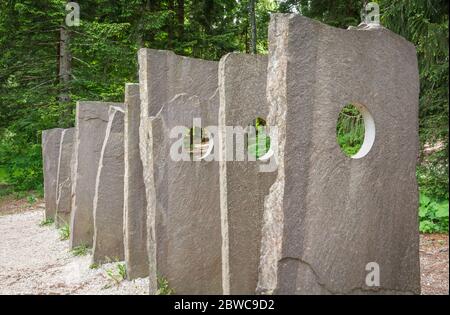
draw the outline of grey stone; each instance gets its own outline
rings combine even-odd
[[[222,254],[223,294],[254,294],[257,286],[262,222],[264,209],[264,200],[275,177],[275,173],[261,172],[259,168],[261,161],[245,157],[245,161],[237,161],[235,156],[220,160],[220,184],[223,244]],[[220,60],[219,71],[220,103],[219,126],[221,156],[226,157],[226,152],[233,153],[233,147],[239,148],[236,144],[225,140],[234,138],[226,133],[232,131],[222,127],[227,126],[246,128],[257,118],[267,119],[268,111],[268,105],[266,99],[267,57],[261,56],[231,53],[225,56]]]
[[[70,223],[71,207],[71,192],[72,183],[71,176],[71,169],[73,154],[73,148],[75,128],[70,128],[68,129],[64,129],[61,135],[59,157],[57,175],[57,193],[56,216],[56,226],[57,228]]]
[[[123,220],[124,214],[123,210],[124,206],[124,119],[123,108],[114,106],[110,106],[109,119],[101,152],[97,174],[95,192],[93,204],[94,230],[93,263],[104,263],[113,260],[124,260]]]
[[[43,163],[44,185],[45,214],[45,219],[55,219],[56,209],[57,173],[59,154],[59,150],[61,135],[64,129],[58,128],[46,130],[42,131],[42,149]]]
[[[127,275],[129,279],[144,277],[148,276],[149,267],[148,264],[147,239],[147,208],[142,164],[139,149],[140,102],[139,93],[139,84],[127,84],[125,90],[124,118],[125,120],[124,132],[125,152],[124,189],[124,232],[125,260],[127,267]]]
[[[388,293],[403,294],[420,293],[418,214],[418,193],[415,172],[418,149],[418,106],[419,82],[416,52],[413,45],[397,35],[383,28],[366,30],[348,30],[336,29],[301,16],[274,14],[271,19],[269,33],[268,99],[270,108],[268,124],[278,128],[278,143],[275,150],[278,166],[277,177],[266,200],[265,207],[260,275],[257,292],[280,294],[341,294]],[[366,137],[373,126],[368,124],[373,117],[376,130],[375,141],[366,155],[352,158],[343,154],[336,140],[336,123],[340,110],[349,102],[363,104],[366,110]],[[366,286],[366,265],[371,262],[378,263],[380,270],[380,287]]]
[[[197,96],[202,99],[208,99],[215,93],[218,87],[218,63],[213,61],[208,61],[186,57],[178,56],[171,52],[147,49],[141,49],[138,54],[139,62],[139,73],[141,108],[141,121],[139,131],[140,150],[141,160],[143,165],[144,181],[146,189],[148,225],[147,226],[148,232],[149,276],[150,292],[155,293],[157,289],[156,268],[156,251],[155,234],[149,222],[154,220],[153,215],[150,210],[151,205],[154,201],[149,199],[153,188],[152,167],[149,162],[151,147],[151,135],[148,128],[149,127],[148,118],[155,115],[161,110],[162,106],[169,103],[177,94],[186,93]]]
[[[202,100],[195,96],[180,94],[160,110],[156,118],[151,119],[149,133],[152,140],[149,165],[153,166],[153,170],[149,169],[152,182],[149,198],[149,230],[153,232],[149,240],[150,248],[155,248],[149,264],[155,274],[149,277],[164,277],[176,294],[221,294],[222,290],[221,277],[221,241],[219,187],[219,170],[217,161],[198,160],[178,161],[172,159],[170,154],[171,146],[176,141],[170,138],[171,129],[180,126],[186,126],[178,136],[178,142],[193,124],[193,119],[204,117],[208,121],[208,112],[215,107],[218,114],[218,99],[216,95],[209,100]]]
[[[93,218],[93,204],[98,166],[103,142],[108,122],[108,112],[110,106],[119,106],[122,104],[116,103],[92,102],[77,102],[76,115],[73,172],[74,175],[72,185],[72,210],[70,228],[70,249],[80,245],[93,246],[94,227]]]

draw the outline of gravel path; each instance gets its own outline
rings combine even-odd
[[[81,256],[74,256],[68,249],[68,241],[61,241],[57,230],[52,226],[38,226],[44,216],[44,205],[40,202],[32,206],[25,201],[8,201],[0,205],[0,294],[126,294],[148,294],[148,279],[137,279],[133,281],[115,281],[110,275],[121,280],[117,269],[120,262],[102,265],[99,269],[91,269],[91,255]],[[448,235],[438,234],[421,235],[420,244],[422,294],[449,294],[449,268]]]
[[[0,216],[0,294],[148,294],[148,279],[139,279],[132,281],[125,280],[118,283],[109,276],[108,272],[120,280],[117,263],[106,264],[97,269],[90,269],[91,261],[91,255],[81,256],[74,256],[68,249],[68,241],[61,241],[57,230],[52,226],[42,227],[38,224],[42,221],[44,214],[42,209]]]

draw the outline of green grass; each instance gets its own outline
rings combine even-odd
[[[87,255],[90,251],[89,247],[83,244],[75,247],[71,250],[71,253],[75,256],[83,256]]]
[[[97,269],[101,266],[100,265],[96,263],[92,263],[89,267],[91,269]]]
[[[158,289],[156,294],[159,295],[171,295],[175,293],[175,292],[169,285],[168,280],[163,277],[158,277]]]
[[[40,227],[49,226],[53,224],[54,223],[54,219],[50,218],[46,219],[43,219],[39,224]]]
[[[64,225],[64,226],[59,229],[60,241],[68,240],[70,236],[70,226],[67,224]]]
[[[117,263],[115,266],[115,268],[112,268],[108,269],[105,271],[107,276],[117,285],[121,284],[119,283],[126,279],[127,275],[127,271],[126,266],[124,263]]]
[[[33,194],[31,194],[27,196],[27,201],[30,205],[34,205],[32,204],[36,203],[37,199],[35,195]]]

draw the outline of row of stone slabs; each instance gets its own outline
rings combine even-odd
[[[351,30],[336,29],[297,15],[274,14],[271,18],[269,33],[269,57],[228,53],[219,63],[178,56],[170,52],[145,49],[139,51],[139,84],[127,84],[124,104],[92,102],[78,102],[75,129],[52,129],[43,132],[46,215],[71,224],[70,247],[84,244],[93,247],[95,262],[104,262],[106,257],[126,260],[129,278],[149,276],[151,293],[156,292],[158,277],[164,277],[177,294],[313,294],[420,293],[419,276],[416,165],[418,146],[418,74],[415,48],[409,42],[385,29]],[[191,126],[194,118],[201,118],[204,125],[219,125],[219,141],[214,142],[214,153],[222,157],[230,144],[224,141],[224,126],[246,126],[257,117],[267,117],[268,124],[278,128],[278,141],[271,144],[278,167],[272,172],[259,172],[260,161],[174,161],[169,157],[171,129],[176,126]],[[361,159],[349,158],[342,154],[335,139],[336,118],[341,108],[348,102],[360,102],[367,107],[376,123],[377,136],[369,153]],[[369,286],[366,281],[368,263],[377,263],[380,273],[380,286]]]

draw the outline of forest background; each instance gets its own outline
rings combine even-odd
[[[75,102],[81,100],[110,101],[123,102],[125,82],[138,82],[137,50],[142,47],[173,50],[176,54],[217,61],[228,52],[239,52],[267,54],[267,33],[270,14],[276,12],[295,12],[340,28],[359,25],[361,18],[361,10],[368,1],[358,0],[211,0],[79,0],[81,25],[69,27],[64,23],[67,13],[65,0],[0,0],[0,196],[13,193],[18,197],[27,197],[31,201],[42,195],[43,183],[41,145],[41,130],[59,127],[73,127]],[[448,0],[378,0],[382,25],[406,38],[417,46],[421,86],[419,122],[421,148],[417,173],[420,190],[420,228],[422,232],[448,232],[448,57]],[[357,134],[349,138],[338,137],[339,144],[351,148]]]

